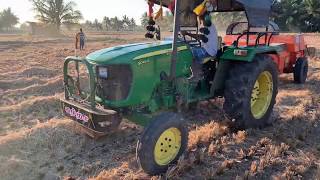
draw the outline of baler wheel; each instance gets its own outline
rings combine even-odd
[[[294,82],[300,84],[304,84],[306,81],[308,74],[308,62],[307,58],[303,57],[299,58],[298,59],[296,62],[294,69]]]
[[[259,128],[263,128],[272,123],[270,119],[278,90],[278,72],[276,64],[273,61],[269,55],[257,55],[252,62],[240,62],[234,63],[229,72],[229,76],[226,82],[224,94],[225,99],[224,108],[223,106],[225,112],[234,123],[236,129]]]
[[[166,172],[169,166],[175,163],[186,149],[188,141],[188,131],[185,125],[185,122],[183,118],[180,114],[173,113],[163,113],[157,116],[151,121],[149,125],[144,131],[138,143],[137,148],[137,160],[143,170],[147,173],[151,175],[157,175]]]

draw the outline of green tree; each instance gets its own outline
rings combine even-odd
[[[93,27],[93,23],[91,21],[87,20],[86,20],[84,24],[84,27],[87,29],[92,29]]]
[[[112,29],[118,31],[122,30],[123,26],[123,22],[120,20],[119,19],[116,15],[114,18],[111,18],[111,23]]]
[[[128,16],[124,15],[122,18],[122,22],[123,28],[124,30],[128,30],[130,25],[130,20]]]
[[[135,19],[133,18],[131,18],[129,28],[132,32],[136,27],[137,25]]]
[[[29,32],[31,28],[29,24],[28,23],[24,23],[20,25],[19,29],[24,32]]]
[[[162,30],[167,30],[169,31],[173,29],[173,24],[174,20],[173,16],[169,11],[165,11],[164,14],[163,18],[161,20],[161,18],[157,20],[157,24],[161,27]]]
[[[320,1],[318,0],[305,0],[303,1],[305,8],[305,12],[301,17],[301,19],[304,23],[305,25],[301,27],[303,31],[312,32],[319,32],[320,30]]]
[[[273,19],[279,26],[281,30],[288,31],[298,31],[301,29],[299,29],[303,24],[302,20],[301,22],[301,16],[305,13],[304,9],[305,10],[303,2],[300,0],[282,0],[278,2],[274,2],[273,9],[274,10]]]
[[[0,11],[0,30],[3,29],[7,30],[7,31],[12,28],[20,21],[17,20],[19,20],[17,16],[13,14],[13,11],[12,13],[11,8],[6,8],[8,9],[4,9],[1,13]]]
[[[102,23],[99,22],[98,19],[95,19],[93,24],[94,24],[95,29],[98,31],[104,29],[102,27]]]
[[[75,10],[76,3],[72,1],[68,1],[66,2],[63,0],[30,0],[33,4],[34,8],[37,13],[37,18],[41,21],[47,24],[51,24],[55,25],[56,29],[59,31],[62,24],[67,23],[78,23],[81,18],[82,20],[82,15],[80,11],[79,10]]]
[[[273,9],[272,19],[278,24],[281,30],[288,31],[313,32],[320,32],[320,4],[319,0],[282,0],[280,1],[274,0]]]
[[[140,19],[141,20],[141,24],[143,27],[147,26],[149,19],[148,14],[147,16],[147,12],[146,12],[144,13],[143,13]]]
[[[103,19],[103,26],[107,31],[111,29],[112,27],[111,26],[111,22],[110,18],[105,16]]]
[[[212,16],[213,22],[219,31],[225,31],[229,25],[235,22],[246,22],[247,20],[244,12],[227,12],[225,13],[213,13]]]

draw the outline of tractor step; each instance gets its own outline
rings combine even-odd
[[[65,115],[74,121],[78,123],[82,127],[86,134],[95,139],[105,135],[114,131],[117,129],[121,121],[121,117],[120,116],[117,112],[113,110],[97,108],[93,109],[89,105],[83,104],[80,103],[72,100],[60,99],[62,110]]]

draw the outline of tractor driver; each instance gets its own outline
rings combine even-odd
[[[210,14],[215,8],[216,4],[216,0],[205,0],[205,1],[195,8],[193,12],[197,15],[198,19],[198,25],[200,29],[200,34],[192,34],[185,31],[181,32],[182,35],[187,35],[196,39],[202,42],[200,47],[193,47],[192,50],[193,55],[195,59],[198,64],[203,64],[206,59],[210,57],[215,57],[218,51],[218,36],[216,28],[212,22],[211,23],[211,18]]]

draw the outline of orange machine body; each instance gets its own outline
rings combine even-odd
[[[295,64],[297,59],[300,57],[304,57],[307,47],[304,40],[304,36],[300,34],[295,34],[297,35],[273,35],[270,40],[270,46],[282,46],[284,50],[284,51],[270,55],[273,59],[278,65],[279,72],[282,73],[292,73]],[[249,46],[255,46],[257,37],[257,35],[250,35],[248,39],[247,38],[247,36],[242,36],[244,37],[240,38],[238,43],[239,47],[243,47],[247,46],[247,41]],[[224,42],[226,46],[230,46],[236,41],[239,36],[240,35],[226,35],[224,38]],[[263,37],[260,40],[259,44],[266,44],[269,42],[267,42],[270,37],[270,34],[267,38]]]

